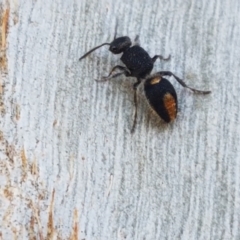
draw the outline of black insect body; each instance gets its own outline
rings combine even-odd
[[[149,55],[144,49],[137,45],[130,47],[123,52],[123,54],[120,59],[126,65],[128,70],[130,71],[130,75],[135,77],[138,79],[143,79],[152,71],[153,67],[153,63],[154,63],[152,59]]]
[[[117,65],[113,67],[108,76],[104,77],[100,80],[96,81],[106,81],[112,78],[114,78],[122,74],[129,77],[133,77],[137,78],[137,82],[133,83],[134,93],[134,99],[135,109],[134,120],[131,132],[135,130],[137,115],[137,88],[140,83],[144,80],[144,91],[147,99],[150,105],[153,109],[165,122],[169,122],[175,119],[177,114],[177,105],[178,107],[177,95],[173,86],[167,79],[163,78],[165,76],[173,76],[182,86],[191,90],[196,93],[205,94],[211,93],[211,91],[203,91],[192,88],[186,85],[183,80],[179,78],[170,71],[163,71],[150,75],[153,68],[154,63],[158,58],[164,60],[170,60],[170,55],[168,58],[164,58],[160,55],[155,55],[152,59],[149,55],[138,43],[138,35],[135,39],[135,43],[132,45],[130,38],[126,36],[122,37],[116,38],[116,29],[114,39],[111,43],[104,43],[92,49],[82,56],[79,60],[81,60],[92,52],[101,47],[105,45],[110,45],[109,50],[114,54],[118,54],[122,53],[121,60],[126,66]],[[120,72],[114,73],[117,69]]]

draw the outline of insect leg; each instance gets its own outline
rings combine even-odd
[[[133,84],[134,94],[134,106],[135,108],[134,113],[134,117],[133,124],[131,129],[131,133],[134,133],[136,125],[137,119],[137,102],[138,104],[137,99],[137,89],[138,85],[142,82],[141,81],[140,79],[137,79],[137,82]]]
[[[170,55],[166,58],[165,58],[161,55],[155,55],[152,59],[153,64],[156,60],[157,59],[159,58],[161,60],[167,61],[171,59],[171,55]]]
[[[114,78],[123,74],[126,76],[130,76],[130,74],[129,70],[125,67],[118,65],[117,65],[113,67],[108,76],[103,77],[99,80],[95,80],[98,82],[102,82],[110,80],[112,78]],[[114,74],[113,73],[114,71],[118,69],[119,70],[120,70],[122,71]]]
[[[169,71],[163,71],[156,73],[159,74],[161,76],[173,76],[182,86],[191,90],[195,93],[206,94],[208,94],[212,92],[210,91],[205,91],[199,90],[192,88],[187,85],[186,84],[183,80],[178,77],[171,72]]]

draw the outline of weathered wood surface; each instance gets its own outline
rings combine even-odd
[[[7,3],[1,0],[1,15],[9,8],[7,43],[7,68],[1,70],[1,105],[0,218],[0,239],[13,239],[110,239],[240,239],[240,80],[240,0],[158,1],[151,0],[133,1],[112,0],[76,1],[11,1]],[[163,124],[147,107],[143,94],[139,93],[139,115],[135,134],[130,134],[134,106],[131,85],[135,80],[121,77],[109,82],[98,84],[93,80],[105,75],[119,60],[119,56],[113,56],[106,47],[101,48],[79,63],[78,58],[92,47],[112,40],[117,17],[119,21],[118,34],[133,37],[139,33],[141,44],[150,54],[173,55],[169,62],[157,61],[154,70],[170,70],[194,87],[213,91],[209,96],[196,95],[184,89],[174,80],[170,79],[177,91],[179,100],[179,112],[177,120],[169,125]]]

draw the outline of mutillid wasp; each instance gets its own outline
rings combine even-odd
[[[81,60],[97,49],[105,45],[109,45],[109,51],[115,54],[122,54],[120,59],[125,66],[117,65],[113,67],[108,76],[104,77],[96,81],[106,81],[112,78],[114,78],[120,75],[124,75],[128,77],[134,77],[138,80],[133,84],[134,94],[134,102],[135,108],[134,119],[131,132],[134,132],[136,124],[137,114],[137,88],[142,81],[144,81],[144,89],[145,95],[149,104],[156,113],[166,122],[170,122],[176,118],[178,109],[178,103],[176,91],[171,83],[164,77],[167,76],[173,76],[184,88],[188,88],[195,93],[204,94],[208,94],[212,91],[204,91],[195,89],[190,87],[182,80],[170,71],[161,71],[151,74],[154,64],[157,59],[165,60],[169,60],[171,57],[165,58],[161,55],[156,55],[151,58],[147,52],[140,46],[138,35],[135,39],[133,45],[131,40],[128,36],[116,37],[117,33],[117,26],[116,24],[114,39],[111,43],[104,43],[92,49],[83,55],[79,60]]]

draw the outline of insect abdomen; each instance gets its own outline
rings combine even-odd
[[[170,122],[176,118],[177,112],[177,96],[174,88],[170,82],[166,79],[159,76],[152,76],[146,80],[144,86],[145,94],[148,101],[150,105],[157,114],[166,122]]]

